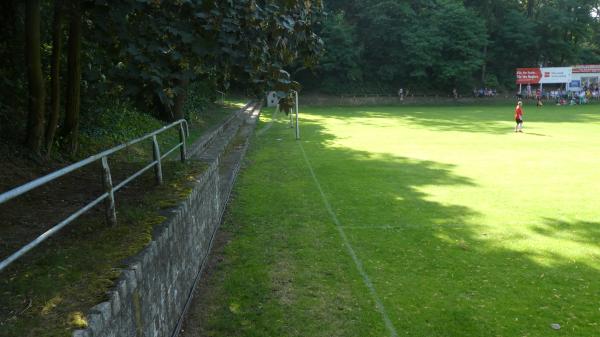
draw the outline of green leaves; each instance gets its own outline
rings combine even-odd
[[[228,87],[231,80],[239,80],[262,87],[290,84],[290,78],[282,77],[280,70],[298,61],[314,66],[322,49],[322,43],[312,29],[322,8],[320,1],[276,1],[265,4],[252,0],[226,1],[135,1],[119,0],[110,2],[97,0],[91,11],[92,21],[96,27],[91,33],[95,35],[93,40],[104,41],[111,46],[111,53],[107,54],[104,62],[111,71],[113,80],[127,85],[132,84],[141,89],[136,101],[152,106],[157,99],[167,110],[172,107],[176,96],[183,91],[179,84],[184,76],[186,80],[214,78],[210,83],[220,83],[216,90]],[[124,66],[118,67],[110,66],[117,60]]]
[[[315,78],[304,72],[306,81],[314,78],[312,87],[348,94],[366,87],[385,86],[385,93],[396,92],[399,87],[450,93],[454,87],[469,89],[486,84],[488,75],[494,79],[490,82],[512,88],[514,84],[514,69],[518,67],[546,65],[562,65],[600,62],[600,20],[590,14],[598,5],[598,0],[543,0],[529,1],[507,0],[416,0],[409,1],[387,0],[327,0],[326,4],[329,11],[319,33],[323,37],[327,50]]]

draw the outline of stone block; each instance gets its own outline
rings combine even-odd
[[[130,294],[137,288],[137,281],[134,270],[124,270],[123,272],[123,276],[126,281],[127,287],[127,293]]]
[[[102,314],[99,312],[95,311],[91,311],[87,316],[88,329],[87,330],[94,336],[100,336],[103,329],[105,328]]]
[[[102,322],[108,322],[110,319],[112,315],[112,311],[110,302],[103,302],[95,306],[90,310],[90,314],[100,314]]]
[[[113,315],[118,316],[118,315],[121,310],[121,300],[118,289],[114,291],[111,291],[108,293],[110,305],[111,307],[111,311]]]
[[[143,278],[142,269],[142,262],[138,261],[134,262],[130,265],[130,271],[131,269],[134,273],[136,279],[139,283]],[[138,260],[142,260],[143,261],[145,250],[141,253],[144,255],[138,257]]]
[[[123,273],[121,279],[117,282],[116,289],[119,295],[119,301],[121,302],[127,299],[129,296],[127,284],[127,280],[125,278]]]
[[[90,337],[90,335],[87,329],[85,330],[77,330],[73,331],[72,337]]]

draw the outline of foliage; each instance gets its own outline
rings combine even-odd
[[[136,97],[150,107],[158,101],[166,108],[167,118],[171,118],[175,97],[185,91],[184,82],[207,79],[217,87],[228,88],[230,80],[236,80],[272,87],[281,81],[280,70],[299,59],[309,65],[315,63],[320,47],[320,40],[312,31],[312,26],[320,7],[318,1],[297,1],[263,2],[250,0],[236,1],[172,1],[168,2],[146,1],[97,1],[92,13],[94,39],[118,56],[108,58],[99,69],[106,69],[110,77],[127,84],[124,89],[126,94]]]
[[[205,81],[196,81],[189,86],[188,91],[188,95],[185,103],[183,107],[183,111],[186,119],[188,119],[195,115],[201,115],[204,110],[218,99],[218,94],[215,90],[216,84],[207,80]]]
[[[600,18],[590,15],[600,4],[594,0],[540,0],[536,1],[500,0],[429,0],[407,1],[379,0],[326,0],[325,4],[328,15],[319,32],[326,46],[323,62],[314,75],[302,74],[306,89],[330,92],[354,93],[382,83],[393,88],[388,93],[395,93],[399,87],[449,92],[456,86],[463,92],[482,85],[493,84],[504,87],[514,87],[514,69],[518,67],[537,66],[561,66],[583,63],[595,63],[600,61]],[[356,89],[348,82],[356,82]]]
[[[164,124],[147,114],[143,114],[138,110],[129,102],[121,102],[119,101],[110,103],[99,101],[95,110],[87,112],[84,116],[81,127],[81,142],[82,150],[80,155],[91,155],[100,151],[117,145],[151,132],[160,128]]]
[[[77,133],[79,128],[79,83],[81,83],[81,107],[83,112],[101,96],[106,103],[112,99],[131,102],[137,109],[167,120],[179,119],[185,115],[183,109],[190,84],[202,81],[209,102],[215,90],[227,90],[233,83],[257,93],[268,89],[290,86],[291,78],[282,75],[285,69],[298,64],[310,68],[317,63],[323,48],[321,40],[314,30],[321,18],[322,4],[321,0],[251,0],[225,1],[183,0],[179,1],[105,0],[82,0],[68,1],[66,6],[54,6],[59,0],[41,0],[40,5],[27,13],[41,13],[42,24],[30,24],[32,34],[40,33],[43,48],[27,47],[27,55],[41,54],[44,73],[49,71],[50,56],[56,36],[70,42],[75,35],[82,39],[73,39],[73,48],[69,48],[69,57],[58,55],[56,59],[63,70],[52,74],[53,88],[67,88],[63,105],[68,106],[66,119],[58,122],[59,132],[64,134]],[[26,68],[22,61],[25,48],[23,22],[27,17],[23,4],[16,0],[2,2],[0,18],[0,55],[6,61],[0,67],[0,120],[6,120],[17,126],[25,124],[27,105],[27,88],[31,86],[24,75]],[[30,109],[29,116],[35,123],[35,130],[40,130],[45,121],[39,113]],[[68,19],[69,25],[52,24],[55,9]],[[20,138],[34,127],[30,126],[16,134]],[[35,137],[36,145],[40,140],[41,134]]]
[[[348,81],[360,81],[364,78],[360,63],[360,57],[363,50],[357,39],[355,28],[348,23],[343,12],[338,12],[331,15],[324,21],[323,30],[321,33],[322,38],[327,41],[327,50],[320,62],[320,67],[326,80],[339,78]]]

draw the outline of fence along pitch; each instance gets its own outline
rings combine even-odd
[[[115,199],[113,194],[154,166],[157,183],[162,184],[163,180],[162,173],[161,160],[179,148],[181,152],[181,162],[185,161],[186,155],[186,137],[189,137],[189,127],[187,121],[182,119],[155,131],[92,156],[54,172],[8,191],[0,194],[0,204],[4,203],[76,170],[100,160],[102,165],[102,174],[104,193],[57,224],[0,262],[0,272],[28,252],[59,231],[64,227],[103,201],[105,201],[107,223],[112,226],[117,224]],[[152,137],[153,149],[153,161],[143,168],[127,178],[117,186],[113,186],[108,157],[117,152]],[[157,135],[178,125],[180,142],[167,152],[164,156],[160,157],[160,149],[157,139]],[[183,127],[185,123],[185,133]]]

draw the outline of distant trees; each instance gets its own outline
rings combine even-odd
[[[18,126],[22,110],[28,111],[25,129],[27,147],[35,154],[50,153],[59,133],[63,151],[70,153],[77,151],[80,111],[97,103],[98,97],[128,98],[143,110],[167,120],[182,118],[188,85],[196,80],[212,84],[212,91],[228,87],[231,81],[240,81],[250,87],[261,88],[285,85],[291,80],[282,71],[290,65],[300,63],[308,67],[316,64],[322,51],[322,42],[312,29],[321,17],[322,4],[319,0],[153,1],[115,0],[26,0],[24,4],[16,0],[4,0],[1,6],[0,39],[0,56],[7,60],[0,65],[0,74],[4,77],[0,84],[0,120],[10,122],[0,127],[9,129],[8,124]],[[27,108],[16,98],[20,92],[28,100]],[[25,65],[18,65],[19,54],[25,55]],[[13,48],[20,47],[22,54]]]
[[[326,47],[324,60],[339,59],[334,72],[329,62],[324,62],[307,88],[334,89],[341,93],[354,88],[371,88],[379,86],[394,88],[402,87],[450,92],[456,85],[465,91],[476,86],[492,84],[510,87],[514,80],[514,68],[522,66],[558,66],[571,64],[600,62],[600,19],[590,14],[600,6],[597,0],[430,0],[399,1],[395,0],[325,0],[328,19],[323,21],[321,31]],[[363,75],[349,78],[347,73]],[[347,62],[350,55],[353,62]]]
[[[328,41],[327,47],[327,52],[320,62],[320,67],[323,80],[325,86],[336,86],[338,81],[362,81],[364,76],[361,62],[361,58],[363,51],[363,43],[358,40],[356,28],[348,23],[343,12],[338,12],[330,14],[325,21],[321,35],[324,39]]]

